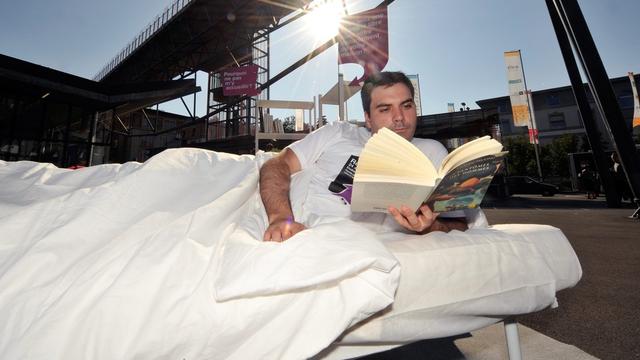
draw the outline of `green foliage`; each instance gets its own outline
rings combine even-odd
[[[565,134],[553,140],[553,142],[543,147],[543,153],[541,162],[543,163],[543,174],[552,175],[563,177],[570,177],[568,153],[578,152],[578,137],[571,134]]]
[[[503,145],[508,152],[507,159],[507,171],[509,175],[522,175],[537,176],[537,166],[535,158],[535,151],[532,145],[530,144],[527,136],[518,136],[507,138]]]
[[[295,132],[295,116],[289,116],[284,118],[283,123],[284,132],[287,133],[291,133]]]
[[[568,153],[578,152],[579,137],[571,134],[565,134],[555,139],[552,143],[545,146],[540,146],[540,159],[543,175],[544,177],[555,176],[565,178],[570,177]],[[509,151],[508,158],[508,173],[511,175],[526,175],[536,177],[538,173],[537,168],[534,145],[530,144],[527,136],[509,137],[504,143],[505,149]]]

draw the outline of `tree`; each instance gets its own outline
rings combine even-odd
[[[576,135],[568,134],[564,134],[557,138],[550,144],[546,145],[543,149],[543,157],[545,160],[543,163],[543,170],[545,174],[554,175],[564,177],[570,177],[568,153],[572,153],[577,152],[579,139]]]
[[[532,145],[529,143],[528,136],[517,136],[513,137],[507,138],[504,144],[506,150],[509,152],[507,156],[507,170],[509,175],[522,175],[537,176],[537,166],[535,156],[535,151]]]
[[[291,133],[295,132],[295,116],[287,116],[289,117],[285,117],[282,123],[283,124],[284,132],[287,133]]]

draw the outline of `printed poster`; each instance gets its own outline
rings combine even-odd
[[[245,95],[254,96],[258,95],[257,83],[258,65],[254,64],[249,64],[251,65],[242,66],[223,70],[222,74],[223,96],[232,96]]]

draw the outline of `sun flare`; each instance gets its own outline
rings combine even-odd
[[[312,33],[317,41],[324,41],[338,34],[344,12],[340,1],[334,0],[326,0],[322,1],[318,1],[311,9],[309,15],[308,31]]]

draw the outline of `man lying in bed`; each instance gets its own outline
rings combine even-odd
[[[368,78],[364,83],[361,94],[367,129],[344,122],[337,122],[323,127],[287,147],[276,157],[266,162],[260,170],[260,192],[268,217],[269,225],[264,234],[264,241],[284,241],[306,227],[294,219],[289,196],[292,175],[301,170],[313,171],[305,206],[309,207],[317,216],[351,217],[350,204],[350,193],[344,185],[349,184],[352,177],[345,174],[353,170],[357,161],[357,157],[372,134],[385,126],[410,141],[424,152],[437,167],[447,153],[446,147],[434,140],[414,138],[417,120],[416,107],[414,101],[414,89],[409,79],[402,72],[382,72]],[[464,214],[452,214],[459,217],[446,217],[433,213],[428,206],[422,205],[415,213],[405,206],[398,208],[390,207],[389,212],[398,224],[410,231],[422,234],[434,231],[467,230],[467,223]]]

